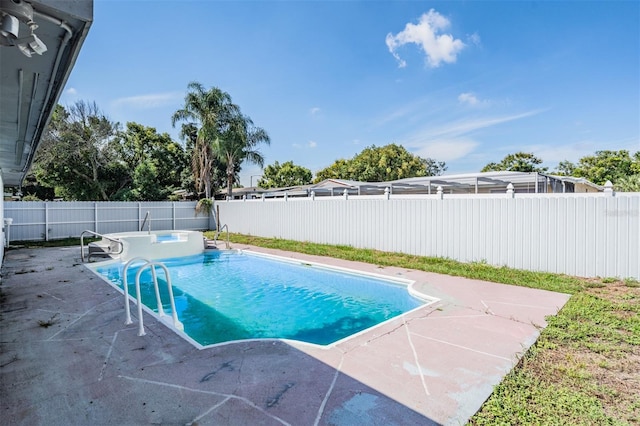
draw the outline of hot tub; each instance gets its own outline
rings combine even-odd
[[[108,244],[114,240],[122,242],[122,253],[116,256],[112,254],[112,257],[118,257],[125,262],[135,257],[143,257],[151,260],[194,255],[203,253],[205,249],[205,240],[202,232],[198,231],[167,230],[165,231],[143,231],[106,234],[103,239]]]

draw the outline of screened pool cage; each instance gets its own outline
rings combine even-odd
[[[416,194],[436,194],[439,190],[446,194],[480,194],[505,193],[511,183],[515,193],[557,193],[599,192],[604,189],[583,178],[534,173],[499,171],[492,172],[422,177],[409,178],[385,182],[364,182],[336,179],[328,179],[316,184],[281,188],[265,189],[257,187],[237,188],[233,190],[233,198],[238,199],[245,197],[249,199],[258,198],[328,196],[343,196],[345,192],[349,195]],[[226,196],[226,190],[217,197],[223,200]]]

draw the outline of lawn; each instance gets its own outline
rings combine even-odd
[[[231,241],[237,244],[249,244],[264,247],[371,263],[383,266],[393,265],[413,269],[568,293],[573,295],[558,315],[548,318],[548,324],[537,341],[502,382],[470,421],[470,425],[522,424],[545,425],[623,425],[640,423],[640,283],[632,279],[623,280],[610,278],[586,279],[562,275],[491,266],[483,263],[461,263],[448,259],[424,257],[341,246],[326,245],[232,234]],[[205,235],[213,239],[213,233]]]

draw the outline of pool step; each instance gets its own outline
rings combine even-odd
[[[217,245],[215,240],[213,240],[205,239],[205,249],[218,249]]]
[[[89,257],[109,257],[111,253],[117,250],[113,246],[109,241],[97,241],[95,242],[90,242],[88,245],[88,249]]]

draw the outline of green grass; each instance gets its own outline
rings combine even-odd
[[[471,425],[627,425],[640,423],[640,287],[637,280],[608,278],[588,280],[570,276],[492,266],[485,263],[462,263],[449,259],[424,257],[343,246],[336,246],[232,234],[230,239],[235,245],[248,244],[263,247],[370,263],[382,266],[393,266],[567,293],[573,296],[556,316],[547,318],[548,324],[537,341],[497,387],[482,407],[470,420]]]
[[[555,317],[548,317],[548,325],[537,342],[527,353],[518,366],[507,375],[481,409],[470,421],[475,425],[514,424],[628,425],[640,422],[640,332],[640,294],[626,293],[625,297],[611,298],[611,289],[599,288],[597,295],[590,290],[575,294]]]
[[[69,237],[69,238],[51,240],[49,241],[11,241],[9,249],[14,248],[28,248],[51,247],[60,247],[73,246],[75,245],[80,246],[80,238]],[[85,244],[89,242],[99,240],[99,238],[94,238],[88,237],[84,239]]]

